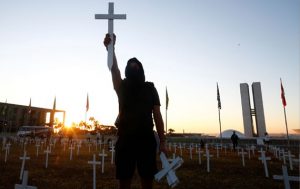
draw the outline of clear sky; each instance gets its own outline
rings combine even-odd
[[[285,90],[287,103],[286,107],[289,130],[299,128],[299,95],[300,11],[300,0],[189,0],[185,1],[181,0],[115,0],[115,13],[127,14],[127,19],[114,21],[114,26],[117,37],[116,53],[123,78],[126,63],[129,58],[136,57],[143,63],[147,80],[154,82],[160,96],[162,116],[165,120],[165,91],[167,86],[169,97],[168,128],[172,128],[177,132],[219,133],[219,127],[216,90],[216,83],[219,83],[222,106],[221,113],[222,129],[236,129],[244,133],[239,83],[261,82],[267,131],[273,133],[285,133],[284,115],[280,95],[280,78],[282,78]],[[56,107],[67,111],[66,119],[68,123],[85,119],[86,96],[89,92],[90,109],[87,116],[93,116],[104,124],[112,125],[118,113],[118,101],[111,82],[111,76],[106,63],[107,53],[102,43],[104,36],[107,32],[107,20],[94,20],[94,14],[108,13],[108,1],[84,0],[0,0],[0,101],[16,104],[28,105],[31,97],[33,106],[52,108],[54,96],[58,97]]]

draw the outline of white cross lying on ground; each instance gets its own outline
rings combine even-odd
[[[163,169],[156,174],[155,176],[155,180],[159,182],[165,175],[167,178],[168,185],[172,187],[172,188],[176,186],[179,182],[179,181],[175,174],[175,170],[181,166],[183,162],[183,159],[179,157],[176,157],[169,165],[169,163],[164,153],[162,152],[161,151],[160,157],[162,164]]]
[[[22,182],[21,186],[20,184],[15,184],[15,189],[36,189],[38,188],[34,186],[30,186],[26,185],[28,184],[28,171],[26,170],[25,172],[24,170]]]
[[[290,189],[290,185],[289,181],[295,181],[300,182],[300,177],[293,176],[289,176],[287,171],[287,167],[284,165],[283,164],[282,169],[283,175],[273,175],[273,179],[278,180],[284,180],[285,189]]]

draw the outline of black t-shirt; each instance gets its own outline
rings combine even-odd
[[[153,119],[152,114],[154,105],[160,105],[159,97],[157,91],[152,82],[145,82],[139,86],[135,85],[125,78],[121,83],[119,90],[117,92],[119,103],[119,109],[118,132],[118,136],[127,135],[131,135],[140,136],[144,135],[153,134]]]

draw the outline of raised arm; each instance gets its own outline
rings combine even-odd
[[[113,64],[111,70],[113,85],[116,92],[118,92],[121,82],[122,81],[120,71],[118,67],[117,61],[115,53],[115,48],[112,49],[114,49],[113,54]],[[108,34],[106,34],[106,35],[103,42],[106,48],[110,44],[112,40],[110,35]],[[117,36],[113,35],[114,40],[112,41],[114,41],[113,46],[115,46],[116,37]]]
[[[158,134],[160,141],[160,145],[159,149],[160,151],[165,153],[167,155],[166,143],[166,139],[164,131],[164,125],[162,117],[160,110],[160,106],[158,105],[154,105],[153,112],[154,120],[155,122],[156,130]]]

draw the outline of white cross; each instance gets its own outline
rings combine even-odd
[[[109,3],[108,14],[97,14],[95,15],[95,19],[108,19],[108,32],[110,35],[112,40],[108,46],[108,56],[107,58],[108,62],[108,66],[110,70],[111,70],[113,63],[113,41],[114,39],[112,37],[114,32],[113,29],[113,20],[116,19],[126,19],[126,14],[114,14],[114,3],[111,2]]]
[[[290,151],[291,150],[289,150],[287,155],[289,160],[290,171],[291,170],[293,170],[293,161],[292,160],[294,156],[295,158],[295,155],[292,155]]]
[[[173,145],[174,149],[174,153],[176,154],[176,150],[177,146],[175,142]]]
[[[172,162],[172,163],[169,164],[167,159],[164,153],[162,152],[161,151],[160,157],[162,164],[163,169],[156,174],[155,176],[155,180],[159,182],[165,175],[167,178],[168,185],[172,187],[172,188],[176,186],[179,182],[179,181],[175,174],[175,170],[181,166],[183,162],[183,159],[179,157],[175,158]]]
[[[262,154],[266,152],[262,150],[262,147],[261,150],[257,151],[261,153],[261,156],[262,158]],[[262,162],[263,164],[263,159]]]
[[[98,155],[102,157],[102,173],[104,173],[104,160],[107,155],[106,153],[105,155],[104,149],[102,149],[102,153],[101,153]]]
[[[222,147],[221,145],[216,145],[215,149],[217,150],[217,158],[219,158],[219,150],[223,148]]]
[[[50,152],[51,154],[50,148],[49,150],[49,146],[47,146],[47,150],[44,151],[45,154],[46,152],[46,159],[45,166],[47,169],[48,165],[48,156]]]
[[[96,161],[96,157],[94,153],[93,155],[93,161],[88,161],[88,164],[92,164],[93,166],[93,189],[96,189],[96,167],[97,163],[99,165],[102,163],[98,161]]]
[[[198,155],[199,163],[201,166],[201,153],[204,151],[201,151],[201,146],[199,146]]]
[[[70,160],[72,160],[72,153],[75,148],[75,147],[72,146],[72,143],[70,148],[69,146],[70,152]]]
[[[38,144],[35,145],[37,149],[36,154],[37,158],[38,156],[40,144],[36,143]]]
[[[111,150],[111,164],[115,163],[114,162],[114,156],[115,148],[113,144],[112,144],[111,148],[110,152]]]
[[[7,157],[9,153],[10,145],[12,144],[8,143],[10,144],[6,144],[4,150],[5,148],[5,164],[7,161]]]
[[[21,186],[20,184],[15,184],[15,189],[36,189],[38,188],[34,186],[30,186],[26,185],[28,184],[28,171],[26,170],[25,172],[24,170],[22,182]]]
[[[27,152],[25,150],[22,158],[21,156],[20,159],[22,160],[22,164],[20,173],[20,177],[19,177],[21,181],[22,178],[25,165],[25,161],[30,159],[31,158],[26,156]]]
[[[210,172],[210,157],[212,157],[214,156],[209,154],[209,150],[207,148],[206,151],[206,155],[203,156],[206,156],[207,162],[207,172]]]
[[[267,160],[271,160],[271,158],[270,157],[266,157],[265,154],[264,150],[261,154],[261,158],[257,158],[262,161],[264,165],[265,175],[266,177],[270,177],[269,176],[267,165]]]
[[[238,152],[238,155],[240,155],[241,153],[242,157],[242,162],[244,168],[245,166],[245,164],[244,155],[248,153],[243,151],[245,150],[242,148],[241,152]]]
[[[295,181],[300,182],[300,177],[293,176],[289,176],[287,171],[287,167],[284,165],[282,165],[282,169],[283,175],[273,175],[273,179],[278,180],[284,180],[285,189],[290,189],[290,185],[289,181]]]
[[[10,144],[10,142],[6,144],[6,148],[8,148],[8,156],[10,152],[10,150],[11,142]]]
[[[182,158],[182,146],[180,142],[179,147],[180,151],[180,155]]]

